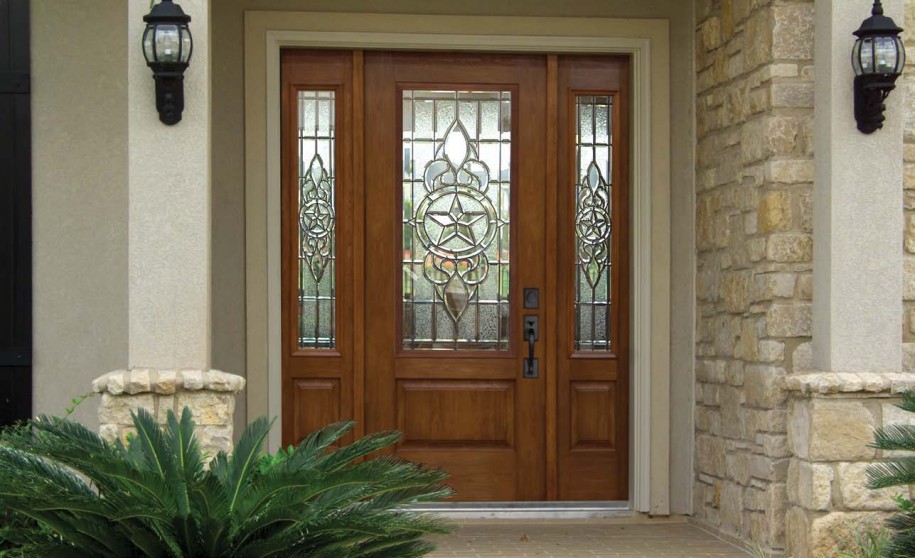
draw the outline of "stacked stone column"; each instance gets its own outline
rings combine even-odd
[[[787,555],[797,558],[834,556],[840,550],[846,550],[854,531],[880,528],[883,520],[897,508],[892,496],[909,494],[905,488],[870,490],[867,486],[866,466],[887,455],[872,448],[874,428],[890,424],[915,424],[915,416],[896,407],[899,392],[915,387],[915,377],[909,374],[837,373],[811,373],[786,378],[782,385],[790,394],[788,428],[792,455],[788,469]]]
[[[123,441],[136,432],[131,415],[139,409],[144,409],[152,415],[160,425],[165,424],[170,410],[179,418],[186,406],[191,410],[196,427],[195,434],[201,450],[211,458],[221,451],[231,451],[233,438],[233,417],[236,394],[244,388],[245,380],[241,377],[218,371],[133,369],[111,372],[93,381],[93,390],[102,395],[99,410],[100,434],[110,442],[119,439]]]

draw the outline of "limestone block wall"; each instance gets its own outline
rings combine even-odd
[[[862,529],[866,526],[877,527],[896,509],[893,495],[908,495],[908,490],[898,488],[875,491],[867,488],[866,467],[875,460],[886,456],[867,445],[873,442],[873,432],[876,427],[891,424],[915,424],[915,416],[896,407],[899,391],[915,387],[915,377],[909,374],[810,373],[786,377],[782,383],[790,395],[788,410],[789,447],[792,453],[788,468],[787,555],[793,558],[825,558],[836,556],[850,529]]]
[[[768,550],[783,550],[790,450],[787,437],[787,395],[778,385],[779,378],[810,367],[812,277],[813,83],[814,3],[801,0],[696,0],[696,58],[697,178],[696,182],[697,296],[694,516],[697,521],[721,534],[756,543]]]
[[[190,407],[196,426],[196,434],[201,450],[211,457],[220,451],[230,451],[233,443],[233,419],[236,395],[244,388],[245,378],[215,370],[182,370],[160,371],[143,369],[113,371],[92,381],[93,390],[102,395],[98,413],[101,436],[110,442],[136,432],[132,422],[131,412],[141,408],[151,413],[160,424],[165,424],[169,409],[179,417],[185,407]]]

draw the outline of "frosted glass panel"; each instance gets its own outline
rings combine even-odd
[[[576,270],[575,297],[575,329],[574,348],[578,351],[611,351],[611,255],[612,216],[611,155],[612,149],[611,98],[606,96],[577,96],[575,104],[577,121],[575,206]]]
[[[406,90],[403,94],[403,349],[507,350],[509,346],[510,194],[511,92],[491,91],[432,91]]]
[[[335,281],[335,123],[335,95],[333,91],[299,91],[298,96],[298,224],[298,347],[304,349],[330,349],[335,347],[335,320],[336,304]]]

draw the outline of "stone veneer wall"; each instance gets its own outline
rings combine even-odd
[[[196,434],[201,450],[211,458],[221,451],[230,451],[233,445],[233,418],[236,394],[244,388],[245,381],[242,377],[214,370],[201,371],[197,370],[163,371],[136,369],[113,371],[94,380],[92,386],[94,391],[101,394],[99,409],[100,435],[110,441],[135,433],[130,412],[143,408],[153,415],[159,424],[165,424],[169,409],[179,417],[185,407],[190,408],[196,427]]]
[[[776,550],[784,549],[789,451],[787,436],[787,393],[778,386],[779,378],[810,367],[812,278],[813,80],[814,5],[812,1],[758,0],[696,0],[697,231],[696,444],[694,515],[696,521],[719,533]]]
[[[904,39],[908,54],[905,72],[897,86],[897,94],[904,91],[907,100],[906,105],[909,109],[904,112],[904,202],[904,283],[903,302],[904,306],[903,335],[903,368],[908,371],[915,371],[915,53],[912,46],[915,42],[915,0],[906,0],[905,5]]]

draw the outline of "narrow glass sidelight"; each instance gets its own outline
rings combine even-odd
[[[504,350],[509,348],[510,312],[511,93],[502,91],[433,91],[407,90],[403,93],[403,143],[402,294],[403,332],[402,345],[404,349]]]
[[[299,91],[298,96],[298,137],[297,141],[298,165],[298,276],[297,281],[298,303],[298,348],[303,349],[335,349],[335,330],[336,300],[335,281],[336,263],[335,152],[335,93],[331,91]]]
[[[576,152],[575,219],[576,257],[575,266],[575,329],[574,350],[582,352],[611,351],[611,309],[612,234],[613,224],[611,171],[612,149],[611,117],[612,101],[609,96],[577,96],[575,105],[577,132]]]

